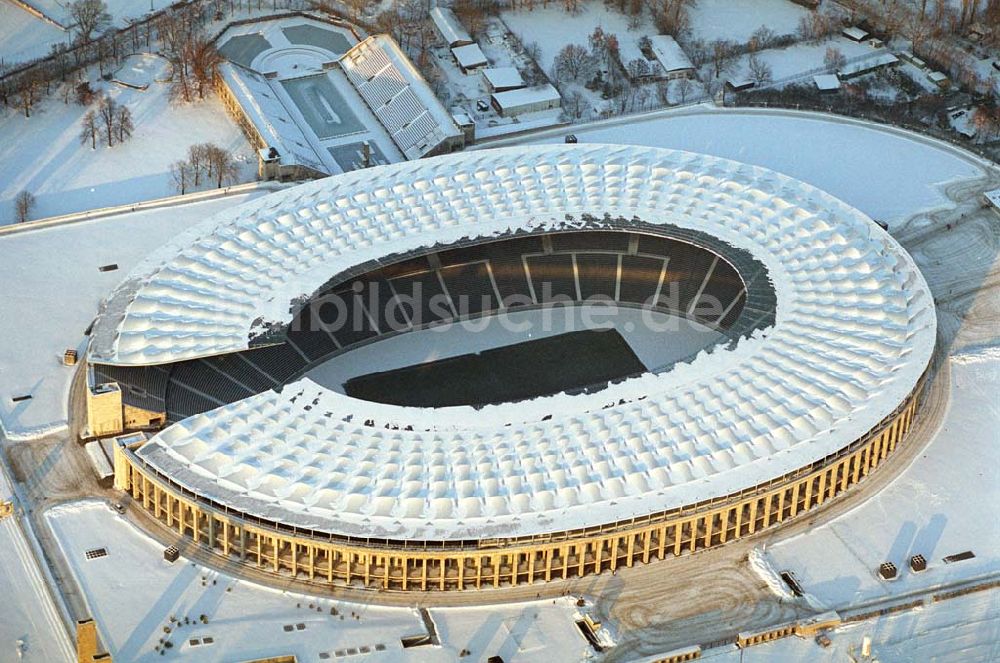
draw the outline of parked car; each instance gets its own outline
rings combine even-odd
[[[488,111],[490,107],[488,103],[483,100],[478,100],[476,103],[477,111],[484,112]]]

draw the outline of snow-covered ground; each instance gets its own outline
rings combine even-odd
[[[57,506],[45,514],[99,629],[104,644],[118,661],[160,660],[155,648],[162,637],[173,643],[167,655],[193,661],[229,661],[292,654],[301,662],[345,658],[390,662],[484,661],[489,656],[501,654],[505,661],[579,661],[593,652],[574,623],[579,611],[569,598],[466,609],[434,609],[429,612],[442,643],[403,649],[401,638],[429,633],[418,610],[333,600],[266,588],[199,566],[182,557],[172,565],[162,560],[162,547],[101,502],[91,500]],[[87,560],[85,552],[104,547],[108,556]],[[192,622],[178,626],[169,622],[171,616]],[[207,637],[214,641],[210,644],[191,644]],[[466,648],[472,653],[464,657],[459,653]]]
[[[540,65],[548,74],[558,53],[568,44],[576,44],[589,48],[588,38],[596,27],[601,27],[606,34],[615,34],[619,41],[622,62],[627,62],[631,59],[642,56],[638,46],[638,40],[643,35],[652,35],[658,33],[648,15],[644,14],[638,29],[629,30],[629,17],[613,8],[595,0],[587,0],[579,3],[580,11],[574,14],[566,12],[560,3],[550,3],[547,8],[538,6],[532,11],[507,11],[502,13],[502,18],[511,31],[519,37],[524,44],[537,43],[541,53]]]
[[[96,315],[99,300],[107,295],[129,269],[151,251],[180,232],[216,212],[267,193],[264,189],[234,196],[0,236],[0,283],[3,287],[0,323],[0,377],[0,424],[9,433],[21,434],[66,423],[68,390],[74,369],[62,366],[60,359],[66,348],[85,349],[84,331]],[[118,271],[100,272],[97,267],[112,263],[120,265]],[[13,403],[12,397],[31,393],[33,399]]]
[[[51,46],[59,44],[68,44],[72,37],[70,33],[25,11],[8,0],[0,0],[0,64],[9,65],[43,56],[49,53]]]
[[[69,0],[23,0],[28,4],[36,8],[58,24],[54,24],[37,17],[8,0],[0,0],[0,59],[9,64],[26,61],[47,55],[52,45],[61,44],[69,45],[76,36],[67,8]],[[172,0],[105,0],[114,26],[119,27],[127,25],[127,19],[134,19],[149,13],[151,9],[158,10],[170,5]]]
[[[339,355],[310,370],[305,376],[322,385],[343,393],[343,384],[353,377],[441,360],[462,355],[585,329],[616,329],[645,367],[652,371],[680,360],[692,358],[699,351],[721,340],[721,334],[692,321],[656,312],[622,307],[578,306],[507,312],[501,315],[434,327],[395,336]]]
[[[41,572],[16,517],[0,519],[0,594],[3,598],[3,605],[0,609],[0,661],[17,661],[17,642],[21,641],[25,661],[65,661],[71,658],[73,649]],[[12,500],[11,487],[5,472],[0,467],[0,501]]]
[[[692,36],[709,42],[718,39],[728,40],[744,44],[755,30],[763,25],[769,27],[776,35],[794,34],[801,18],[811,14],[808,10],[788,0],[698,0],[688,6]]]
[[[950,406],[939,434],[921,456],[887,487],[850,512],[801,535],[768,547],[767,555],[778,570],[792,569],[806,592],[831,608],[839,609],[864,602],[980,576],[1000,576],[1000,534],[995,511],[1000,498],[1000,349],[992,348],[979,354],[954,356],[951,360],[952,384]],[[875,571],[882,562],[891,561],[901,570],[899,579],[886,583],[876,578]],[[908,571],[909,556],[921,554],[927,559],[928,569],[919,575]],[[947,564],[942,557],[972,550],[976,558]]]
[[[922,608],[900,612],[848,624],[828,633],[831,643],[828,648],[823,648],[812,638],[788,637],[739,650],[734,646],[705,650],[700,659],[717,663],[790,663],[861,660],[860,652],[863,639],[870,636],[872,643],[872,659],[886,663],[911,663],[919,661],[954,661],[983,662],[1000,660],[1000,605],[994,589],[930,604]]]
[[[652,118],[600,123],[519,139],[523,143],[555,143],[563,141],[566,133],[575,133],[580,143],[637,144],[701,152],[770,168],[817,186],[877,219],[891,223],[901,221],[920,210],[946,203],[940,187],[948,182],[982,175],[981,168],[938,144],[844,119],[788,112],[720,111],[700,107],[656,114]]]
[[[498,655],[507,663],[533,663],[539,661],[581,661],[596,657],[595,652],[575,624],[577,614],[573,599],[568,596],[556,599],[505,605],[502,610],[494,606],[433,609],[432,614],[442,641],[457,651],[467,650],[466,658],[470,661],[484,661],[491,656]]]
[[[758,53],[757,57],[771,68],[773,82],[777,83],[800,77],[808,73],[817,73],[817,70],[825,70],[824,58],[828,48],[834,48],[840,51],[848,61],[858,58],[873,57],[885,51],[874,49],[866,44],[860,44],[838,35],[817,43],[809,43],[801,42],[785,48],[764,50]],[[728,73],[728,78],[735,81],[752,80],[749,65],[750,55],[745,55],[734,62]]]
[[[70,100],[66,105],[57,93],[42,101],[28,118],[13,108],[0,113],[0,164],[0,225],[14,222],[14,198],[22,189],[31,192],[38,201],[31,218],[39,218],[175,195],[176,189],[170,171],[171,163],[186,157],[188,148],[195,143],[212,142],[232,151],[241,165],[240,181],[253,180],[256,172],[255,156],[243,134],[215,96],[190,104],[170,104],[167,83],[152,82],[147,90],[136,90],[109,83],[96,86],[130,109],[135,127],[132,139],[108,149],[99,139],[95,150],[80,141],[81,121],[87,109]],[[150,56],[146,72],[151,79],[162,78],[167,64],[162,58]],[[135,74],[135,63],[131,58],[122,75]]]

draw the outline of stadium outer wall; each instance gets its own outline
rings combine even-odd
[[[163,524],[229,562],[238,561],[284,579],[300,577],[315,582],[396,590],[452,590],[510,586],[584,576],[715,547],[782,523],[831,500],[863,480],[903,443],[912,426],[927,377],[927,368],[914,388],[892,413],[862,437],[832,455],[769,482],[716,499],[621,522],[527,537],[446,544],[415,541],[383,541],[308,533],[241,513],[192,493],[143,463],[133,452],[138,445],[115,447],[115,488],[128,492],[136,503]]]

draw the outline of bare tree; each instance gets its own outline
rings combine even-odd
[[[15,198],[15,210],[18,223],[23,223],[29,220],[32,211],[36,204],[36,200],[33,194],[26,190],[22,190]]]
[[[116,134],[115,129],[115,123],[118,111],[118,105],[110,95],[105,95],[99,102],[97,106],[97,118],[101,128],[102,134],[109,148],[113,146]]]
[[[676,87],[680,97],[680,103],[684,104],[690,92],[691,92],[692,84],[689,78],[685,77],[677,81]]]
[[[777,37],[776,33],[770,28],[765,25],[761,25],[758,29],[753,32],[747,43],[748,49],[751,52],[768,49],[774,44]]]
[[[193,39],[186,47],[187,58],[190,63],[190,69],[195,81],[199,100],[203,99],[206,91],[214,86],[218,72],[218,68],[224,60],[215,47],[214,42],[204,37],[199,36]]]
[[[828,70],[835,72],[841,70],[846,65],[847,60],[843,53],[838,48],[831,46],[826,49],[824,60],[824,64]]]
[[[626,71],[630,80],[634,82],[646,77],[650,75],[651,69],[649,64],[644,58],[636,58],[629,61],[626,65]]]
[[[757,53],[753,53],[749,56],[748,63],[748,67],[751,79],[758,85],[772,81],[772,69],[770,65],[758,57]]]
[[[80,137],[81,144],[90,141],[92,149],[96,149],[96,142],[99,130],[99,125],[96,112],[92,109],[87,111],[82,120],[82,127]]]
[[[554,72],[556,80],[569,80],[576,81],[585,72],[590,62],[590,55],[585,47],[575,44],[569,44],[560,50],[555,59],[554,64]]]
[[[718,79],[731,65],[734,54],[733,44],[727,40],[716,40],[709,44],[711,62],[714,74],[714,78]]]
[[[191,167],[189,163],[182,160],[174,162],[171,166],[171,174],[177,190],[182,195],[186,193],[191,180]]]
[[[70,18],[76,26],[79,41],[86,43],[90,41],[95,33],[102,31],[111,25],[111,17],[108,11],[106,3],[101,0],[76,0],[67,6]]]
[[[230,152],[214,144],[207,145],[207,158],[209,163],[210,171],[215,177],[217,188],[221,188],[225,182],[231,183],[235,181],[239,174],[238,165]]]
[[[124,105],[119,105],[116,112],[115,119],[115,129],[118,136],[119,143],[123,143],[132,136],[134,129],[133,119],[130,111],[128,107]]]

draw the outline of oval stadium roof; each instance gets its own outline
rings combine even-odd
[[[837,451],[872,429],[911,392],[929,362],[935,341],[936,315],[927,285],[907,253],[866,216],[816,188],[769,170],[693,153],[621,146],[562,145],[472,152],[361,171],[297,186],[215,216],[148,259],[110,296],[92,337],[92,361],[135,365],[164,363],[245,349],[262,323],[290,321],[290,303],[319,289],[330,276],[382,256],[470,238],[573,224],[584,215],[609,215],[696,229],[749,252],[767,267],[778,299],[775,324],[730,348],[719,347],[665,373],[635,377],[596,393],[548,396],[525,402],[473,408],[419,409],[372,403],[330,391],[306,379],[179,422],[160,433],[137,452],[143,460],[192,491],[259,517],[341,535],[436,540],[521,536],[621,521],[724,495],[776,478]]]

